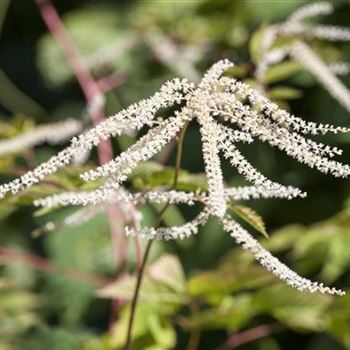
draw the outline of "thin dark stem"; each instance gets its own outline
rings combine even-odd
[[[139,296],[140,290],[141,285],[144,274],[145,268],[150,252],[152,246],[154,241],[153,240],[149,240],[146,247],[142,262],[140,268],[137,272],[137,279],[133,297],[131,304],[130,316],[129,320],[127,333],[125,345],[123,350],[130,350],[132,344],[131,342],[133,325],[135,317],[136,309]],[[173,189],[177,188],[180,168],[183,151],[183,143],[184,137],[188,124],[187,122],[182,130],[181,130],[178,141],[176,159],[175,172],[174,176]],[[159,213],[156,222],[155,226],[157,229],[160,225],[164,214],[168,208],[170,204],[166,203]]]
[[[183,151],[183,142],[184,138],[188,125],[188,123],[186,123],[180,133],[178,141],[177,152],[176,157],[175,172],[174,176],[173,189],[177,189],[176,188],[178,184],[178,180],[181,163]]]
[[[197,350],[199,345],[200,337],[201,333],[199,328],[197,328],[193,330],[190,335],[189,341],[187,346],[187,350]]]
[[[197,350],[199,345],[201,335],[201,331],[199,327],[197,328],[195,328],[191,331],[189,339],[187,346],[187,350]],[[198,306],[195,300],[190,300],[189,306],[192,314],[194,315],[198,314],[199,310]]]
[[[142,281],[146,264],[148,259],[151,248],[154,241],[153,240],[149,240],[146,247],[141,266],[138,272],[136,284],[132,301],[131,306],[130,316],[128,325],[128,329],[127,336],[124,348],[125,350],[129,350],[131,347],[131,341],[133,325],[139,294]]]

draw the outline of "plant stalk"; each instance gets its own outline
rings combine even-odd
[[[144,274],[146,265],[154,240],[149,240],[147,244],[140,268],[137,272],[137,279],[133,297],[131,304],[130,316],[129,320],[127,333],[125,345],[123,350],[130,350],[132,343],[132,332],[136,311],[139,296],[140,292],[140,289]],[[188,123],[186,123],[183,128],[180,132],[177,147],[176,159],[175,168],[174,180],[172,188],[176,190],[178,183],[179,173],[180,169],[183,151],[183,142]],[[168,201],[164,206],[159,213],[155,226],[156,229],[160,226],[163,216],[170,205]]]

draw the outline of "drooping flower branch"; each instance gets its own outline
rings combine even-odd
[[[124,205],[131,202],[136,206],[147,202],[155,204],[165,203],[176,204],[186,204],[191,206],[197,204],[204,206],[198,215],[193,219],[181,226],[165,227],[156,228],[152,227],[135,228],[130,227],[126,227],[126,235],[133,237],[139,237],[145,239],[150,239],[171,240],[187,238],[198,233],[200,226],[205,225],[212,212],[210,204],[210,198],[204,193],[198,193],[169,190],[165,188],[159,188],[143,193],[129,194],[123,197],[118,197],[118,205]],[[329,288],[300,276],[290,269],[267,251],[239,224],[229,215],[226,214],[221,220],[226,231],[245,249],[251,252],[257,261],[283,281],[292,286],[300,290],[307,290],[311,292],[319,292],[333,294],[343,295],[343,292],[334,288]],[[244,200],[252,198],[275,198],[276,194],[273,192],[269,193],[263,188],[251,186],[244,186],[242,187],[232,188],[225,190],[225,197],[229,200]],[[38,206],[51,206],[55,201],[55,205],[66,205],[65,201],[56,200],[60,197],[55,196],[35,202]],[[101,205],[93,207],[86,207],[99,209]],[[78,216],[81,221],[80,215]]]
[[[170,240],[187,238],[198,233],[199,227],[206,223],[212,211],[209,197],[202,193],[197,195],[176,190],[167,191],[154,190],[141,195],[133,196],[138,199],[142,198],[142,202],[147,201],[154,203],[166,202],[177,203],[184,203],[190,205],[196,203],[204,204],[204,208],[195,218],[181,226],[155,228],[153,227],[137,229],[126,227],[126,234],[129,236],[134,236],[146,239],[161,239]],[[263,248],[259,242],[255,239],[239,224],[227,213],[221,220],[226,231],[246,250],[252,253],[256,260],[263,266],[287,284],[302,291],[307,290],[310,292],[318,292],[331,294],[344,295],[343,291],[332,288],[326,287],[321,283],[313,282],[300,276],[285,265]],[[233,188],[226,192],[226,196],[239,200],[244,199],[248,199],[252,193],[256,196],[257,188],[247,187],[242,187],[237,189],[236,194]],[[265,198],[269,197],[268,193],[264,193]],[[270,197],[274,197],[273,193]]]
[[[332,288],[326,287],[321,283],[313,282],[300,276],[285,265],[263,248],[259,242],[255,239],[239,224],[229,215],[227,213],[221,220],[224,228],[244,249],[252,253],[256,260],[263,266],[287,284],[302,291],[307,290],[311,292],[316,292],[343,295],[343,291]],[[126,234],[133,236],[137,236],[148,239],[162,239],[169,240],[186,238],[197,233],[200,226],[205,224],[209,217],[211,212],[210,207],[205,206],[196,218],[181,226],[162,228],[157,229],[153,228],[143,228],[139,230],[127,229]],[[194,200],[203,203],[209,203],[211,199],[202,194],[195,199],[191,196],[187,197],[184,193],[180,192],[172,191],[171,198],[177,197],[178,201],[192,205]],[[149,192],[148,198],[150,201],[161,198],[162,200],[166,200],[166,195],[160,195],[156,192],[152,194]],[[241,199],[246,198],[244,195],[240,197],[238,189],[235,199]],[[243,187],[242,189],[249,190],[253,189]],[[230,189],[232,194],[235,189]],[[265,192],[265,197],[269,196]]]

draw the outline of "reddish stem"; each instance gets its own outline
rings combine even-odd
[[[118,73],[114,73],[110,75],[105,77],[104,77],[97,81],[98,86],[101,92],[104,93],[111,91],[114,88],[118,86],[124,82],[125,80],[125,76],[122,74]]]
[[[50,0],[35,0],[39,8],[42,17],[51,33],[61,48],[67,60],[71,66],[87,100],[90,102],[94,99],[96,95],[100,94],[98,87],[86,66],[79,52],[67,31],[66,30],[55,8]]]
[[[277,324],[271,325],[263,325],[255,327],[239,333],[235,333],[231,335],[227,341],[215,350],[224,350],[235,349],[240,346],[245,344],[265,337],[283,330],[283,327]]]
[[[88,105],[91,109],[91,119],[94,125],[96,125],[105,119],[104,110],[104,104],[97,102],[103,98],[103,94],[98,85],[89,71],[84,61],[61,20],[58,13],[50,0],[35,0],[37,4],[42,17],[54,38],[59,45],[67,60],[71,66],[83,92]],[[107,211],[110,221],[112,245],[116,250],[112,250],[118,252],[116,258],[116,263],[118,264],[125,261],[127,245],[126,238],[121,233],[123,229],[122,222],[122,217],[117,208],[110,206]],[[113,150],[111,140],[106,140],[99,143],[97,147],[100,164],[104,164],[113,158]]]
[[[34,255],[8,248],[4,246],[0,246],[0,264],[17,263],[25,265],[37,270],[45,272],[52,273],[60,274],[71,279],[91,285],[99,288],[108,284],[114,280],[105,277],[93,275],[82,271],[78,269],[70,268],[65,268],[57,266],[50,261],[42,257]]]

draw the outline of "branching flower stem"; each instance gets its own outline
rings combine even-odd
[[[154,240],[148,240],[140,267],[137,272],[137,278],[133,298],[132,298],[130,314],[126,339],[124,350],[130,350],[132,343],[132,333],[133,325],[135,317],[137,304],[141,286],[142,280],[144,275],[145,269],[147,262]],[[176,190],[178,184],[179,174],[181,163],[183,151],[183,143],[188,124],[188,121],[182,129],[179,134],[177,145],[176,159],[175,168],[174,180],[172,188]],[[155,228],[159,228],[164,214],[168,208],[171,203],[167,202],[160,211],[157,217]]]

